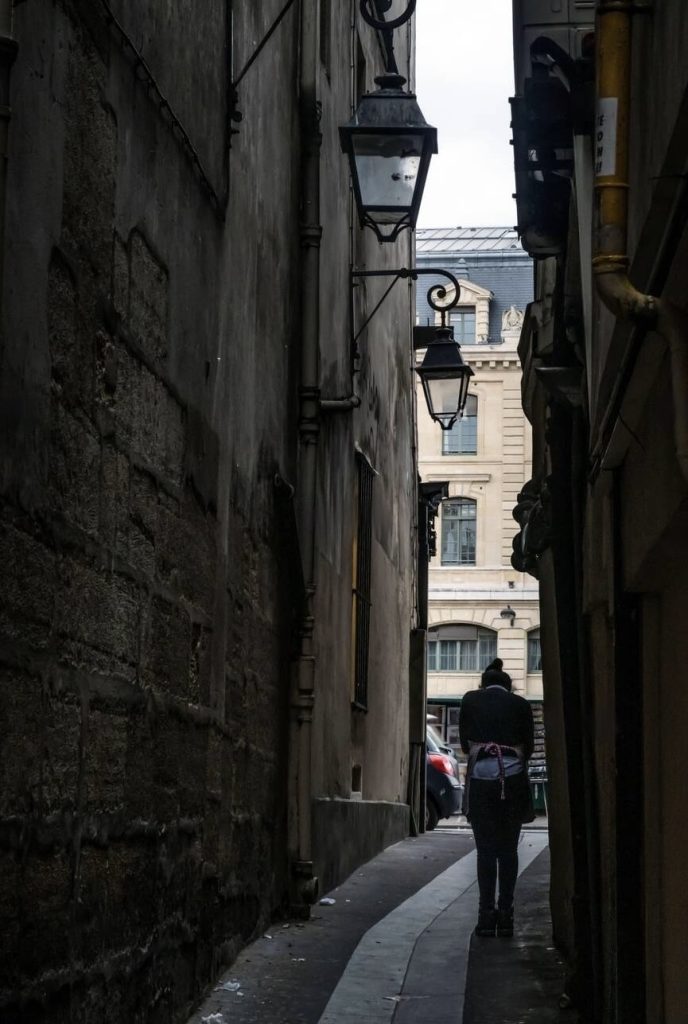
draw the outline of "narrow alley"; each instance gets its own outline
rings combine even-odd
[[[688,0],[0,0],[0,1024],[685,1024],[688,1020],[688,789],[683,779],[688,713],[683,677],[688,644]]]
[[[565,967],[553,946],[548,905],[549,869],[546,827],[524,829],[519,846],[520,874],[516,907],[516,933],[513,939],[473,937],[477,903],[474,846],[470,829],[451,826],[394,845],[356,871],[314,908],[310,921],[276,921],[264,935],[248,945],[188,1024],[434,1024],[576,1024],[575,1012],[559,1008],[565,987]]]

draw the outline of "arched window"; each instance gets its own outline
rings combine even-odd
[[[476,500],[465,498],[442,502],[442,532],[441,565],[475,565],[476,559]]]
[[[446,455],[460,454],[465,455],[477,455],[477,423],[478,401],[476,395],[468,395],[463,416],[448,430],[442,430],[442,453]]]
[[[527,673],[542,671],[540,636],[540,628],[529,631],[527,638]]]
[[[427,662],[428,672],[482,672],[497,655],[497,633],[493,630],[473,625],[456,623],[439,626],[428,631],[427,648],[428,655]]]

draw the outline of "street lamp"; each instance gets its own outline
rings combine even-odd
[[[339,128],[341,149],[348,156],[355,198],[361,225],[372,228],[380,242],[393,242],[404,228],[415,228],[431,157],[437,150],[437,131],[425,121],[414,95],[403,90],[405,80],[400,74],[386,73],[375,79],[378,89],[363,96],[351,121]]]
[[[449,430],[462,415],[466,404],[470,379],[474,373],[473,369],[463,361],[459,344],[454,340],[451,330],[443,323],[435,332],[435,336],[428,344],[423,362],[416,370],[421,380],[430,416],[444,430]]]
[[[414,369],[420,376],[430,416],[445,430],[449,430],[463,413],[467,398],[470,379],[474,374],[473,369],[463,361],[459,344],[454,339],[452,330],[446,324],[447,314],[458,305],[460,296],[460,283],[453,274],[444,269],[432,267],[376,270],[351,269],[351,286],[359,278],[394,277],[392,283],[352,339],[352,348],[378,311],[397,280],[404,279],[416,280],[422,276],[443,277],[450,282],[451,288],[438,283],[431,285],[426,298],[430,307],[441,315],[441,325],[436,328],[427,346],[422,364]]]
[[[516,617],[516,612],[511,606],[507,604],[507,607],[502,609],[500,612],[500,618],[509,620],[510,627],[513,627],[514,621]]]

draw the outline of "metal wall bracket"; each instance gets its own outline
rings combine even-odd
[[[230,89],[230,102],[229,117],[231,122],[240,123],[243,119],[243,115],[238,108],[238,86],[258,58],[289,11],[294,6],[295,0],[288,0],[254,50],[252,54],[237,76],[232,81]],[[238,129],[230,128],[230,135],[238,134]]]

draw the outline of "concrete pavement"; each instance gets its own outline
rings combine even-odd
[[[347,881],[328,895],[335,903],[315,906],[311,921],[279,923],[246,948],[188,1024],[437,1024],[573,1024],[575,1017],[557,1005],[563,988],[563,966],[551,943],[547,903],[548,859],[546,831],[523,831],[519,848],[520,872],[516,906],[516,933],[514,939],[477,939],[471,935],[478,909],[474,845],[470,831],[452,827],[396,844],[356,871]]]

